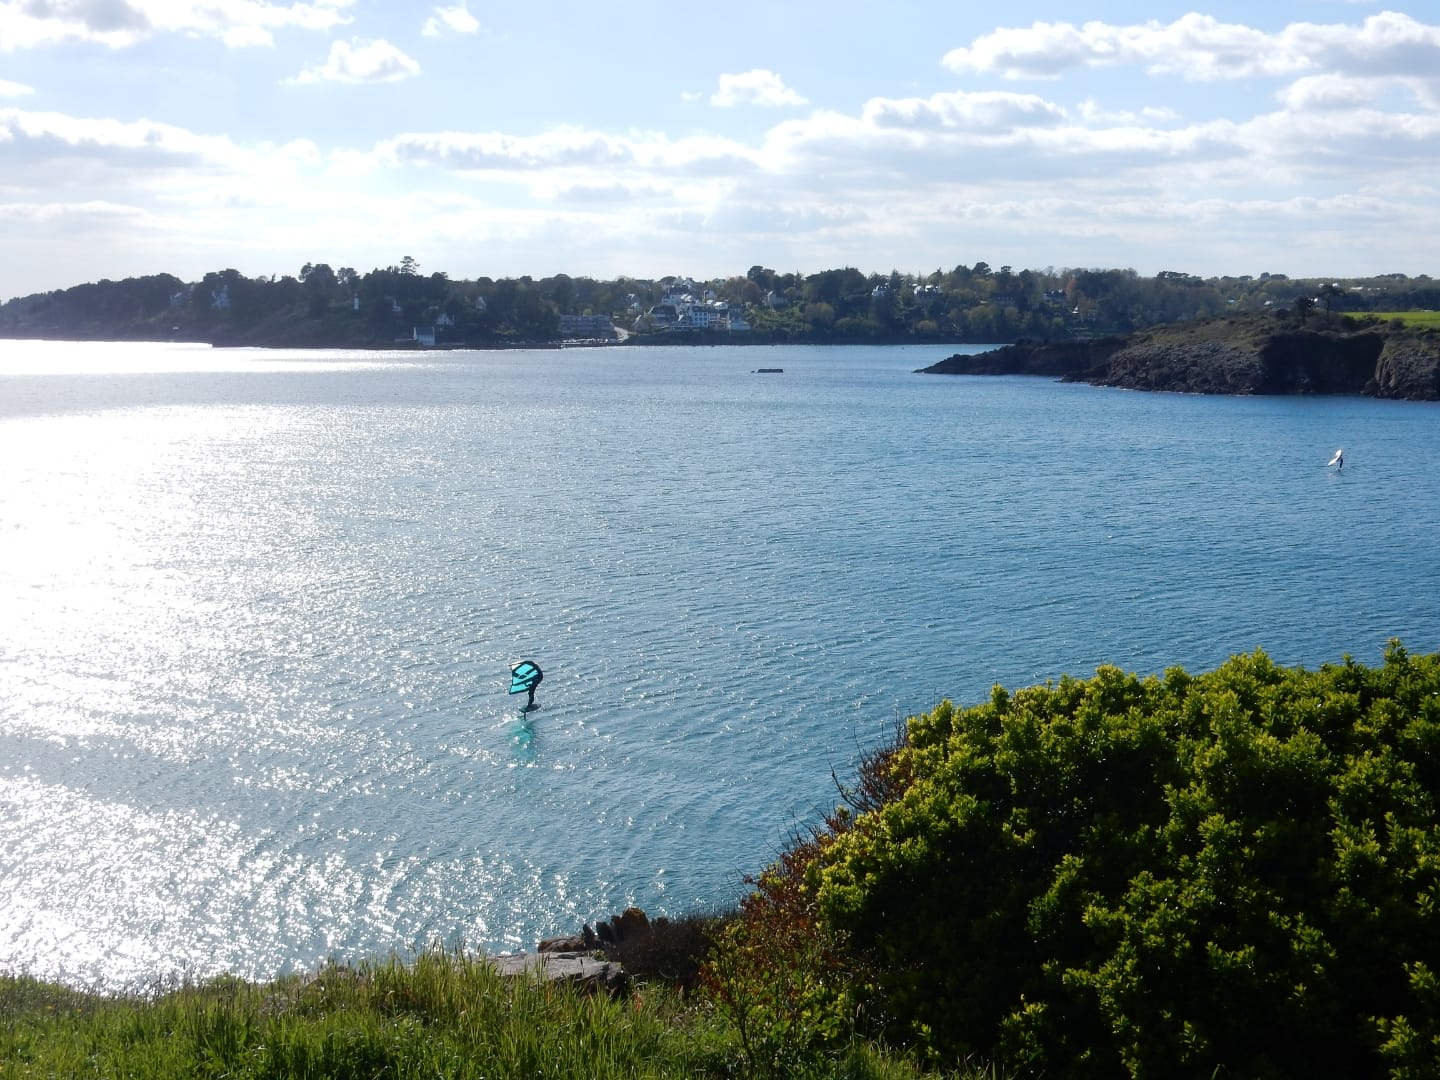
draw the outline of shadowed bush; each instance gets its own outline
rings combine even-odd
[[[650,923],[648,932],[625,937],[608,950],[633,979],[643,982],[659,982],[687,995],[699,985],[701,967],[720,928],[735,915],[693,913],[673,919],[659,918]]]

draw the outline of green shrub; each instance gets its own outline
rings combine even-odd
[[[993,694],[988,704],[960,711],[947,702],[911,722],[908,747],[899,751],[904,790],[834,833],[809,877],[824,925],[868,959],[872,973],[856,992],[893,1020],[890,1029],[952,1063],[976,1053],[1019,1068],[1066,1076],[1170,1076],[1440,1075],[1440,1029],[1435,972],[1440,972],[1440,818],[1440,657],[1413,658],[1393,643],[1379,669],[1346,662],[1311,672],[1277,667],[1262,653],[1233,659],[1214,673],[1193,677],[1178,669],[1145,681],[1105,666],[1093,678]]]
[[[822,841],[814,839],[793,842],[775,866],[750,882],[756,889],[742,900],[740,914],[716,928],[701,978],[707,996],[738,1035],[746,1076],[789,1076],[807,1062],[841,1050],[854,1033],[845,1016],[844,969],[838,944],[819,921],[813,896],[804,888],[805,868],[818,857]]]

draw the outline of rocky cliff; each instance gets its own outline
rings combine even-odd
[[[1057,342],[1022,342],[973,356],[953,356],[923,371],[932,374],[1031,374],[1133,389],[1216,394],[1363,394],[1389,398],[1440,400],[1440,335],[1377,325],[1337,324],[1336,328],[1301,327],[1259,317],[1212,320],[1156,327],[1127,336]]]

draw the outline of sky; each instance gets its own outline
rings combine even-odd
[[[364,271],[414,257],[423,272],[456,276],[725,277],[757,265],[807,274],[838,267],[923,274],[984,261],[997,268],[1130,268],[1142,274],[1354,276],[1440,274],[1440,0],[1336,0],[1186,3],[1118,0],[990,4],[911,0],[701,4],[341,0],[0,0],[0,299],[88,282],[165,272],[189,281],[228,267],[248,276],[296,274],[311,261]]]

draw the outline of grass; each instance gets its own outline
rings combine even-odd
[[[1440,329],[1440,311],[1399,311],[1397,312],[1379,312],[1367,313],[1383,321],[1399,320],[1409,327],[1429,329]]]
[[[122,996],[87,994],[22,976],[0,976],[0,1080],[25,1077],[166,1078],[439,1078],[632,1078],[749,1076],[735,1032],[703,1001],[661,984],[639,984],[628,997],[615,999],[527,979],[503,979],[483,958],[436,950],[407,963],[396,959],[357,967],[330,965],[313,974],[258,985],[227,977],[196,985]],[[844,1051],[787,1071],[786,1076],[864,1080],[912,1080],[929,1075],[886,1049],[857,1041]],[[966,1077],[993,1076],[977,1070]]]

